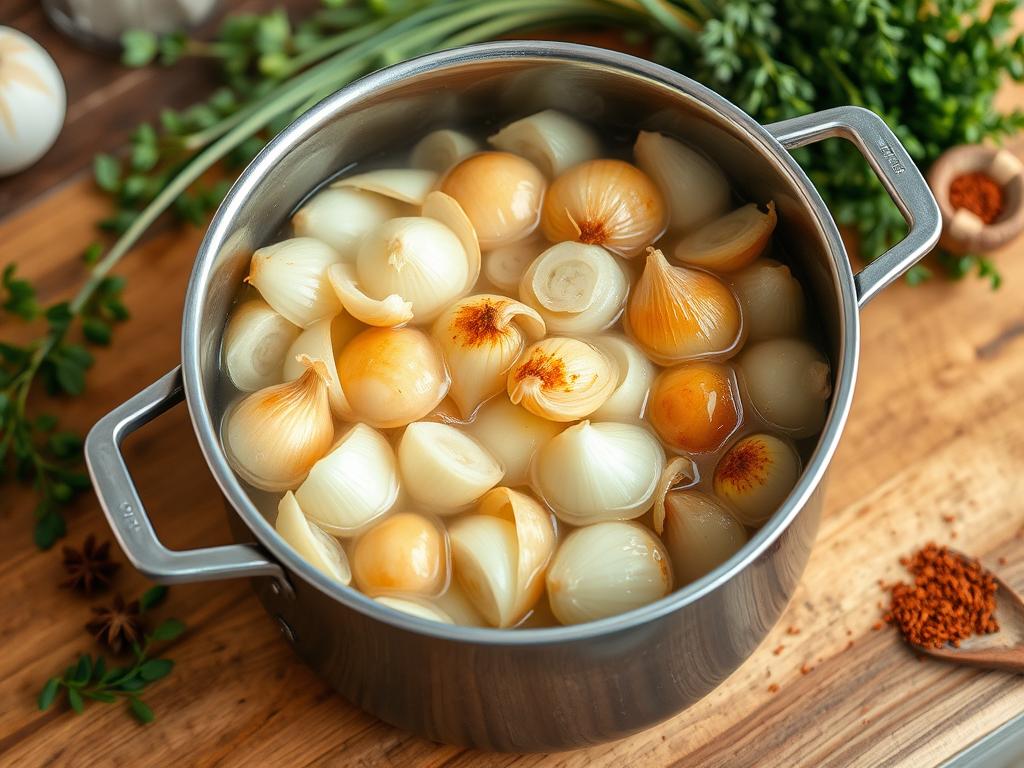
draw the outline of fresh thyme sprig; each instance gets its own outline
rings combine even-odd
[[[163,621],[150,633],[145,635],[142,643],[133,643],[131,648],[133,660],[129,666],[108,666],[106,658],[99,653],[94,657],[88,654],[81,654],[76,663],[68,667],[62,675],[48,680],[38,696],[39,710],[47,710],[61,694],[65,696],[69,706],[76,714],[82,714],[88,701],[111,704],[126,700],[130,711],[140,723],[146,724],[156,719],[153,711],[141,698],[142,693],[151,684],[169,675],[175,665],[172,660],[151,655],[153,644],[173,641],[184,632],[185,626],[181,621],[171,618]],[[164,599],[167,591],[165,587],[154,587],[143,594],[139,601],[140,609],[144,612],[154,607]]]
[[[82,439],[73,432],[58,429],[58,417],[46,411],[36,416],[29,412],[28,397],[39,380],[49,394],[79,395],[84,391],[87,371],[93,364],[93,356],[83,344],[66,341],[70,324],[78,317],[84,341],[96,345],[108,345],[112,334],[112,324],[129,316],[121,300],[123,278],[110,276],[98,281],[88,298],[75,313],[67,302],[58,302],[44,308],[38,304],[35,287],[18,277],[12,263],[0,275],[0,309],[10,316],[26,321],[44,320],[49,330],[44,337],[23,346],[0,341],[0,481],[11,475],[32,485],[36,493],[34,540],[39,548],[46,549],[65,533],[65,521],[61,510],[90,485],[88,477],[81,470]]]

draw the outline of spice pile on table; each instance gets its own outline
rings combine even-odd
[[[891,593],[891,605],[884,621],[896,626],[910,644],[940,649],[948,644],[958,648],[961,641],[973,635],[998,632],[999,626],[994,614],[997,584],[992,574],[981,566],[977,560],[968,558],[930,542],[910,558],[902,558],[901,563],[915,576],[913,584],[900,583],[889,586]]]

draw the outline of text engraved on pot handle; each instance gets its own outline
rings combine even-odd
[[[938,207],[923,177],[898,139],[881,117],[862,107],[847,106],[833,108],[767,125],[766,129],[788,150],[833,137],[843,138],[854,144],[861,152],[907,221],[908,231],[906,237],[875,258],[870,254],[863,254],[870,263],[853,276],[858,304],[862,307],[881,290],[894,281],[935,246],[941,232],[941,219]]]

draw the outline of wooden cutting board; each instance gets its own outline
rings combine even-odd
[[[854,408],[831,472],[825,517],[807,571],[779,625],[741,669],[698,705],[656,728],[616,743],[564,755],[489,755],[425,742],[389,727],[342,701],[293,655],[244,583],[227,582],[174,587],[160,613],[185,619],[189,630],[167,653],[177,661],[174,672],[145,696],[159,719],[142,728],[119,706],[93,705],[80,717],[59,706],[41,714],[34,703],[40,686],[81,653],[98,650],[83,628],[91,603],[56,587],[62,573],[59,550],[39,553],[30,542],[32,497],[4,486],[0,533],[0,572],[5,589],[0,616],[0,764],[7,765],[546,765],[658,766],[932,765],[947,759],[1024,709],[1024,683],[1017,677],[917,661],[888,627],[877,629],[883,595],[877,581],[902,577],[897,558],[929,540],[952,541],[1024,588],[1024,403],[1024,262],[1016,246],[997,256],[1006,284],[996,294],[975,279],[911,288],[901,283],[885,291],[864,312],[861,372]],[[0,182],[0,263],[12,261],[51,298],[69,295],[84,275],[79,256],[107,206],[92,186],[88,169],[92,152],[117,148],[135,123],[195,97],[198,68],[172,72],[129,71],[73,48],[47,27],[33,0],[7,0],[0,20],[34,35],[55,54],[69,85],[68,125],[54,150],[31,172]],[[122,264],[133,319],[117,330],[113,347],[98,353],[86,396],[59,405],[68,426],[81,429],[177,364],[183,292],[201,232],[165,226]],[[224,510],[197,448],[184,409],[179,407],[128,441],[129,461],[160,536],[175,549],[229,542]],[[89,533],[110,537],[97,503],[88,495],[69,513],[69,542],[78,546]],[[143,579],[125,565],[116,586],[130,597],[146,588]],[[1024,89],[1005,93],[1005,104],[1024,103]],[[17,336],[19,329],[3,320],[0,338]],[[253,1],[234,6],[260,8],[273,3]]]

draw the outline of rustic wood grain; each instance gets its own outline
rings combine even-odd
[[[159,718],[153,726],[138,727],[120,707],[94,706],[79,718],[59,707],[41,714],[34,703],[41,683],[95,645],[82,630],[91,602],[54,587],[61,574],[59,551],[37,553],[30,540],[31,497],[4,487],[0,516],[0,577],[6,588],[0,620],[0,765],[178,765],[679,766],[925,766],[939,763],[1024,709],[1024,685],[1018,677],[917,661],[889,628],[874,629],[883,595],[877,581],[902,576],[896,558],[929,540],[951,541],[996,567],[1016,586],[1024,589],[1024,405],[1024,265],[1017,245],[997,257],[1007,285],[994,295],[981,282],[892,287],[864,311],[863,356],[855,405],[831,473],[826,514],[807,572],[780,623],[746,664],[704,701],[657,728],[613,744],[561,755],[488,755],[425,742],[380,723],[341,700],[291,653],[244,583],[177,586],[158,614],[182,617],[190,628],[169,650],[177,669],[146,696]],[[89,136],[64,135],[52,153],[32,172],[0,183],[0,262],[13,261],[52,298],[69,294],[83,275],[77,255],[106,207],[82,172],[92,150],[113,147],[159,100],[140,97],[159,82],[162,96],[191,95],[177,76],[129,73],[63,48],[57,61],[75,68],[72,111],[83,124],[100,121]],[[175,228],[160,232],[123,263],[133,319],[118,330],[114,347],[98,353],[87,396],[60,405],[68,426],[84,431],[95,419],[177,364],[182,296],[200,232]],[[185,412],[179,407],[129,440],[128,460],[159,533],[174,548],[228,542],[223,507],[198,451]],[[96,501],[89,496],[70,512],[68,541],[77,544],[89,533],[110,536]],[[0,17],[59,47],[59,40],[43,27],[34,3],[17,0]],[[126,566],[117,588],[135,596],[147,585]],[[1024,91],[1007,91],[1007,102],[1024,103]],[[0,337],[15,330],[0,324]]]

